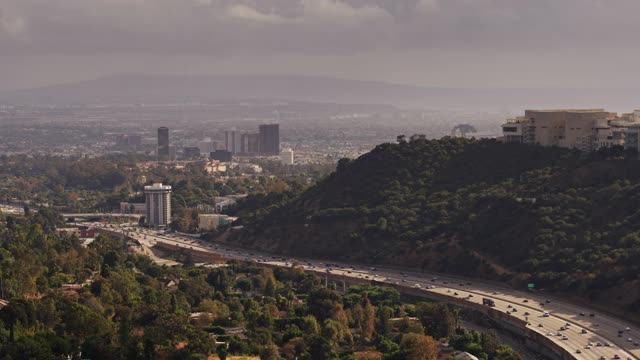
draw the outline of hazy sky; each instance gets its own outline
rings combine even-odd
[[[117,73],[287,73],[321,75],[437,86],[466,87],[575,87],[638,87],[640,50],[638,46],[640,0],[0,0],[0,90],[35,86],[86,79]]]

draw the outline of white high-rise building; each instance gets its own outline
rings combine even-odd
[[[146,202],[146,224],[151,227],[166,226],[170,223],[171,213],[171,186],[160,183],[154,183],[153,185],[144,187]]]
[[[288,165],[293,165],[294,163],[294,155],[293,150],[289,148],[290,149],[283,149],[280,153],[280,159],[281,163]]]

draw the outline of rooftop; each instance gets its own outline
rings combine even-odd
[[[602,108],[595,108],[591,109],[529,109],[524,111],[545,112],[574,112],[581,113],[602,112],[607,112]]]
[[[144,187],[145,190],[171,190],[171,186],[169,185],[164,185],[161,183],[154,183],[153,185],[147,186]]]

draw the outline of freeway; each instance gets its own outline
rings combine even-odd
[[[458,278],[440,275],[402,271],[395,269],[381,268],[369,268],[359,265],[277,256],[234,247],[226,244],[211,244],[189,237],[177,234],[160,234],[155,231],[138,227],[132,224],[121,226],[95,223],[94,226],[122,232],[137,241],[147,249],[158,243],[162,243],[193,250],[216,253],[226,258],[252,261],[270,265],[287,267],[297,264],[309,271],[363,280],[369,280],[417,289],[480,304],[483,298],[491,298],[495,303],[495,309],[527,322],[529,329],[549,338],[556,344],[572,354],[575,359],[598,360],[613,359],[640,360],[640,331],[630,323],[565,302],[556,300],[552,301],[537,294],[513,290],[509,288],[477,282],[462,281]]]
[[[137,214],[112,213],[65,213],[61,215],[65,218],[91,218],[99,217],[101,218],[108,217],[121,218],[119,217],[135,218],[139,218],[143,215]]]

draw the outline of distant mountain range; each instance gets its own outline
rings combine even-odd
[[[515,109],[542,107],[607,107],[613,110],[629,110],[640,106],[640,89],[475,89],[428,87],[310,76],[284,75],[118,75],[86,81],[56,85],[32,89],[0,93],[0,103],[11,104],[126,104],[145,103],[210,102],[244,100],[279,100],[359,104],[382,104],[427,109]]]

